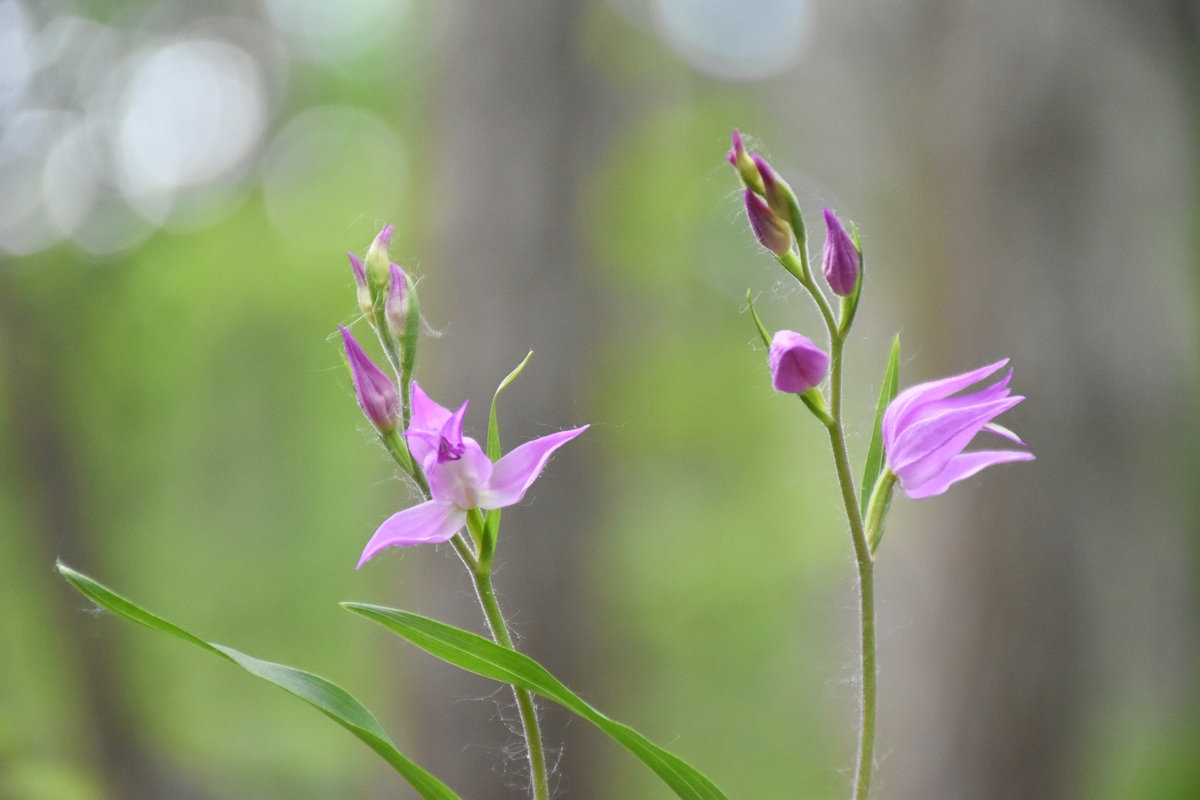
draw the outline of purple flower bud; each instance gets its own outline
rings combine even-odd
[[[357,299],[362,313],[369,319],[373,317],[373,308],[365,268],[361,260],[354,253],[346,252],[351,264],[357,291]]]
[[[764,190],[763,181],[754,162],[745,148],[739,131],[735,128],[731,137],[732,149],[726,155],[728,161],[735,169],[744,185],[761,195]]]
[[[385,225],[377,235],[368,251],[366,258],[366,267],[370,272],[371,277],[379,287],[387,287],[389,278],[389,266],[388,249],[394,229],[392,225]]]
[[[396,388],[389,377],[372,362],[346,327],[338,325],[342,336],[356,394],[360,406],[375,428],[382,434],[390,433],[396,429],[399,421],[399,400]]]
[[[836,294],[844,297],[852,294],[857,284],[859,273],[860,254],[852,239],[830,209],[826,207],[823,211],[827,232],[823,255],[823,271],[832,290]]]
[[[773,212],[782,219],[788,220],[791,214],[786,195],[783,188],[784,182],[766,160],[757,153],[752,153],[750,157],[761,178],[763,186],[762,194]]]
[[[805,336],[789,330],[780,330],[773,337],[769,352],[769,364],[772,377],[772,385],[777,391],[796,394],[801,394],[820,384],[827,372],[829,364],[829,356]]]
[[[399,339],[405,335],[407,318],[409,310],[409,290],[407,277],[398,265],[390,263],[390,285],[386,299],[385,310],[385,316],[388,327],[392,334]]]
[[[753,232],[760,243],[778,256],[784,255],[791,248],[791,226],[772,211],[766,200],[747,188],[743,193],[748,216]]]

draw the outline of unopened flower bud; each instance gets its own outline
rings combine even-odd
[[[780,330],[773,337],[769,351],[769,361],[773,388],[778,391],[788,393],[801,394],[820,384],[827,372],[829,364],[829,356],[808,338],[789,330]]]
[[[853,294],[859,277],[860,254],[851,237],[845,230],[832,211],[826,207],[823,212],[827,231],[823,254],[823,271],[833,293],[845,297]]]
[[[383,435],[395,430],[399,421],[399,400],[397,391],[391,379],[371,361],[347,328],[339,324],[358,402],[367,417],[375,428]]]
[[[405,334],[410,302],[410,295],[407,277],[398,265],[390,263],[390,284],[385,305],[385,316],[387,325],[392,335],[401,340]]]
[[[763,181],[755,164],[750,155],[745,148],[739,131],[735,128],[731,137],[732,149],[726,155],[728,161],[735,169],[744,185],[761,195],[764,191]]]
[[[371,279],[380,287],[387,287],[389,278],[389,264],[388,249],[394,229],[392,225],[385,225],[375,238],[366,255],[366,267],[370,274]]]
[[[357,300],[363,314],[369,319],[373,317],[373,306],[365,268],[361,260],[353,253],[347,252],[351,265],[356,286]]]
[[[769,164],[766,160],[757,153],[752,153],[750,157],[761,178],[763,186],[762,194],[773,212],[784,221],[790,217],[790,211],[787,198],[784,189],[785,184],[782,179]]]
[[[753,232],[760,243],[778,256],[782,256],[790,250],[792,237],[790,225],[772,211],[766,200],[748,188],[743,192],[747,213]]]

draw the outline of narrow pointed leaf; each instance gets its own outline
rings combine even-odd
[[[881,387],[873,429],[868,448],[860,500],[861,513],[865,516],[874,487],[882,468],[885,454],[882,437],[882,420],[887,407],[895,397],[898,391],[900,347],[898,334],[894,339]]]
[[[655,745],[633,729],[604,715],[569,690],[543,667],[525,655],[498,645],[476,634],[409,612],[366,604],[343,603],[346,608],[384,626],[433,655],[470,672],[536,693],[563,706],[594,724],[622,745],[649,767],[683,800],[726,800],[725,795],[707,778],[681,759]]]
[[[762,340],[765,346],[769,348],[771,343],[771,336],[770,336],[754,308],[751,294],[751,290],[747,290],[747,302],[755,324]]]
[[[401,754],[375,717],[351,695],[339,686],[311,673],[283,665],[260,660],[230,648],[207,642],[180,628],[148,612],[85,575],[73,570],[60,562],[55,565],[62,576],[84,595],[102,608],[121,618],[176,637],[232,662],[250,673],[279,687],[312,705],[346,729],[382,757],[426,800],[461,800],[450,788]]]
[[[491,404],[487,440],[487,455],[494,462],[499,460],[502,454],[499,436],[496,404],[500,393],[521,373],[533,354],[530,350],[524,359],[499,385],[495,393]],[[484,540],[494,545],[500,523],[501,513],[500,509],[494,509],[487,512],[485,519],[485,525]]]
[[[502,454],[499,437],[496,406],[499,395],[523,370],[534,353],[530,350],[524,359],[499,385],[495,393],[491,404],[487,440],[487,455],[493,462],[499,460]]]

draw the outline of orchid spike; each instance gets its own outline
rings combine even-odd
[[[431,500],[396,513],[382,524],[367,544],[358,563],[359,568],[385,548],[447,541],[465,526],[468,511],[476,509],[490,510],[510,506],[521,501],[529,488],[541,473],[554,451],[586,430],[587,426],[547,435],[521,445],[493,463],[473,438],[464,436],[462,430],[467,403],[453,413],[430,399],[415,381],[413,387],[413,417],[406,434],[411,454],[422,464],[430,488]]]
[[[735,128],[731,137],[732,149],[727,152],[726,157],[729,163],[735,168],[742,183],[748,188],[759,194],[764,193],[764,185],[755,163],[746,149],[739,131]]]
[[[801,394],[820,384],[828,370],[829,356],[807,337],[789,330],[780,330],[773,337],[769,352],[769,362],[773,387],[776,391],[797,394]]]
[[[396,389],[391,379],[373,363],[346,327],[339,325],[357,398],[361,408],[376,429],[382,434],[388,434],[395,430],[398,424],[400,404]]]
[[[410,295],[407,277],[398,265],[391,263],[389,268],[390,276],[390,284],[385,303],[385,319],[391,333],[399,339],[403,338],[406,332],[406,326],[409,309],[409,301]]]
[[[387,287],[389,279],[389,265],[388,250],[394,229],[393,225],[385,225],[376,236],[369,249],[365,259],[366,267],[373,281],[380,287]]]
[[[356,287],[357,299],[361,312],[369,319],[373,318],[373,305],[365,268],[362,261],[352,252],[346,252],[351,264]]]
[[[843,297],[853,294],[858,281],[860,261],[859,252],[853,241],[833,212],[827,206],[823,210],[827,233],[823,254],[823,271],[830,286],[834,293]]]
[[[978,432],[986,431],[1025,445],[1014,433],[990,421],[1024,400],[1023,396],[1011,396],[1008,387],[1012,369],[998,382],[980,391],[955,397],[951,395],[986,378],[1008,363],[1005,359],[968,373],[918,385],[901,392],[888,406],[882,420],[882,433],[888,469],[898,477],[901,487],[910,498],[919,499],[939,495],[955,482],[965,479],[994,464],[1035,459],[1032,452],[1017,450],[962,452]]]
[[[749,220],[755,236],[760,243],[779,257],[790,251],[792,238],[790,225],[772,211],[767,201],[747,187],[744,192],[744,199]]]

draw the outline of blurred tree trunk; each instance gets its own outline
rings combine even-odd
[[[64,652],[73,654],[72,672],[82,684],[77,693],[86,702],[79,723],[87,733],[78,739],[91,747],[90,756],[106,797],[133,800],[198,800],[208,795],[175,770],[144,743],[119,674],[120,659],[114,641],[115,624],[100,625],[86,610],[92,605],[52,570],[56,558],[89,574],[99,574],[85,460],[72,433],[72,409],[62,370],[64,344],[56,334],[66,330],[78,335],[69,318],[79,299],[54,293],[55,307],[42,309],[5,263],[0,265],[0,365],[7,425],[2,437],[8,448],[1,468],[11,471],[8,482],[19,489],[31,531],[38,540],[43,561],[29,567],[52,582],[59,634],[65,641]]]
[[[901,513],[917,546],[882,553],[884,615],[903,627],[884,643],[884,694],[886,727],[896,757],[884,766],[880,795],[915,800],[1031,800],[1078,796],[1088,791],[1110,743],[1127,739],[1121,723],[1168,719],[1186,701],[1193,675],[1195,623],[1188,579],[1186,497],[1195,414],[1191,280],[1195,202],[1195,108],[1191,70],[1177,26],[1159,3],[1122,16],[1115,4],[1075,0],[1020,2],[941,2],[889,5],[893,19],[904,17],[915,68],[903,90],[909,153],[918,162],[924,211],[921,258],[933,266],[922,293],[909,298],[908,353],[919,352],[904,385],[1012,356],[1016,391],[1030,398],[1006,420],[1028,440],[1039,459],[1031,465],[996,471],[936,502]]]
[[[581,0],[529,0],[501,3],[461,0],[450,27],[454,32],[440,88],[434,165],[427,178],[432,185],[435,244],[430,250],[430,280],[422,285],[425,317],[445,336],[424,341],[421,378],[438,400],[451,407],[469,398],[468,428],[481,440],[486,429],[488,403],[499,381],[532,349],[534,358],[498,406],[503,445],[507,450],[529,439],[586,421],[582,403],[592,326],[575,212],[576,196],[592,125],[592,90],[577,59]],[[495,581],[502,608],[515,627],[518,648],[540,660],[570,686],[576,673],[577,649],[586,627],[580,577],[593,506],[589,483],[590,446],[584,437],[560,452],[523,504],[505,511]],[[498,706],[510,728],[518,729],[511,693],[425,660],[415,681],[420,694],[418,739],[428,765],[466,797],[523,797],[528,778],[523,749],[496,717]],[[480,631],[483,619],[461,565],[445,550],[434,560],[422,555],[423,586],[433,614]],[[563,711],[542,715],[547,748],[565,747],[561,772],[550,783],[573,796],[589,796],[585,748],[574,746],[586,727],[574,723],[567,731]]]

